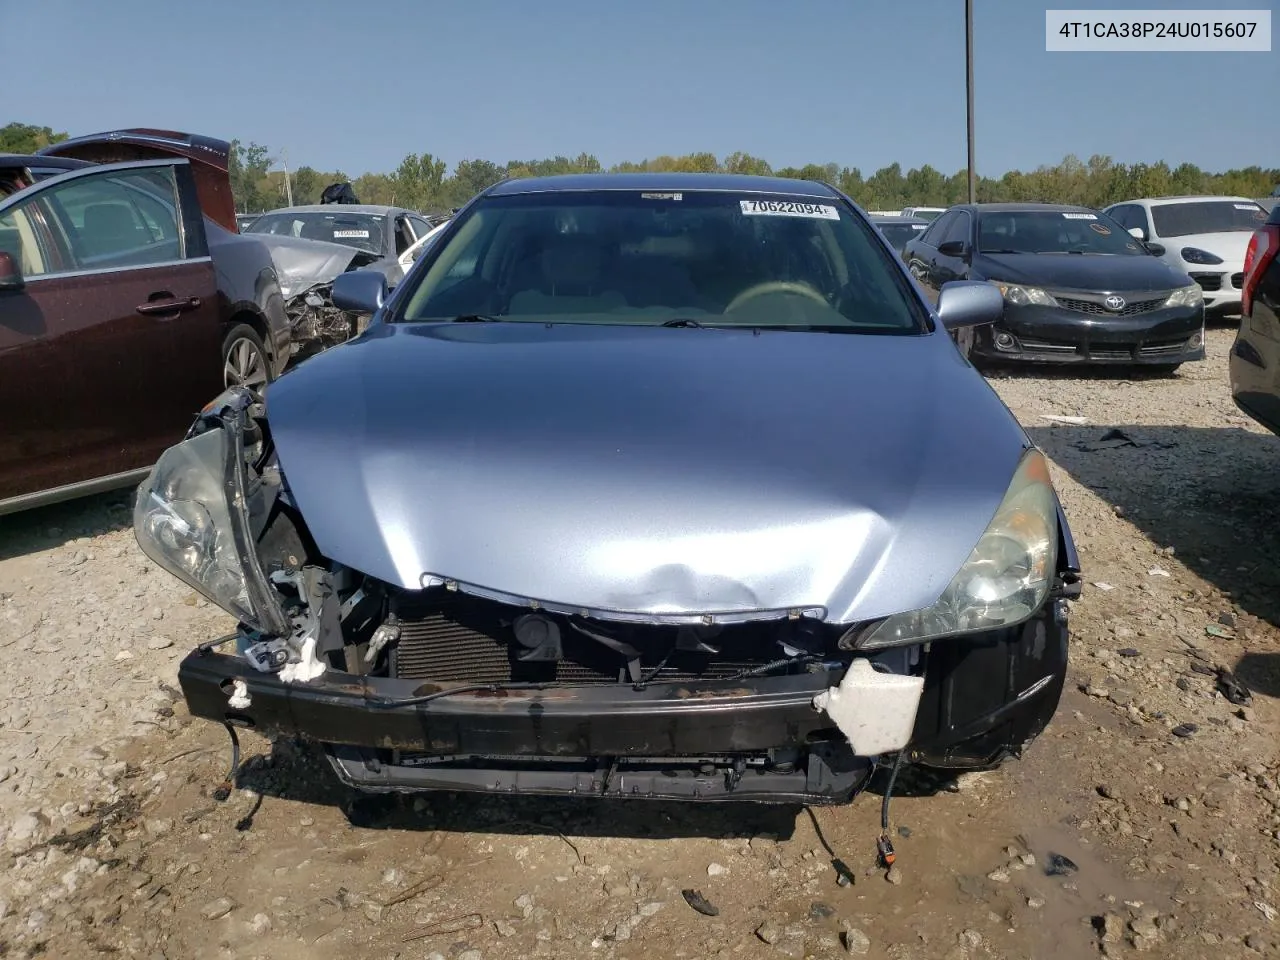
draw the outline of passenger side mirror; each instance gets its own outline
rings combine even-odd
[[[940,289],[935,310],[944,328],[949,331],[997,322],[1003,314],[1004,301],[1000,290],[993,284],[983,281],[962,281],[945,282]]]
[[[1136,226],[1128,229],[1128,233],[1133,237],[1141,241],[1145,241],[1147,237],[1144,227]]]
[[[23,289],[25,284],[21,271],[13,255],[8,252],[0,251],[0,290],[9,290],[14,291]]]
[[[1146,241],[1144,245],[1151,254],[1158,257],[1163,256],[1166,252],[1166,248],[1162,245],[1158,243],[1150,241]]]
[[[967,259],[969,255],[969,249],[968,244],[961,240],[954,240],[944,242],[937,248],[940,255],[947,257],[963,259]]]
[[[331,298],[335,306],[342,310],[359,314],[374,314],[381,308],[387,296],[388,288],[386,277],[382,273],[372,270],[356,270],[341,274],[335,280],[332,287]]]

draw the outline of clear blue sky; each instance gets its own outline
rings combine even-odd
[[[778,166],[833,162],[870,172],[895,160],[907,168],[929,163],[949,174],[965,165],[964,0],[480,0],[256,0],[1,0],[0,89],[6,90],[0,124],[16,119],[78,134],[132,125],[169,127],[286,148],[291,162],[355,174],[391,170],[408,152],[431,152],[452,164],[465,157],[506,161],[591,151],[606,164],[667,153],[748,151]],[[986,176],[1101,152],[1122,161],[1193,162],[1207,169],[1280,164],[1280,53],[1046,53],[1043,10],[1075,6],[1062,0],[975,0],[977,166]],[[1272,8],[1277,0],[1093,2],[1090,8]]]

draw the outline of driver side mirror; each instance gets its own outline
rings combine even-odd
[[[0,290],[16,291],[24,288],[25,282],[20,269],[13,255],[8,252],[0,251]]]
[[[1166,252],[1166,248],[1161,244],[1150,241],[1145,241],[1144,244],[1147,250],[1153,255],[1158,257],[1163,256]]]
[[[354,270],[339,275],[334,281],[331,292],[332,302],[338,309],[358,314],[372,314],[380,310],[387,296],[388,286],[386,277],[380,272],[373,270]]]
[[[941,256],[966,260],[968,259],[970,252],[968,244],[961,240],[953,240],[944,242],[938,247],[938,251]]]
[[[984,281],[961,280],[944,283],[941,287],[935,309],[944,329],[950,331],[997,322],[1002,317],[1004,309],[1004,299],[999,289],[994,284]]]

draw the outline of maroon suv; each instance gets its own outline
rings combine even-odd
[[[123,486],[139,481],[163,449],[180,439],[195,414],[228,384],[260,386],[283,371],[291,352],[288,322],[270,253],[260,241],[238,234],[227,168],[228,142],[170,131],[135,129],[63,141],[32,156],[0,156],[0,408],[7,412],[0,438],[0,514]]]

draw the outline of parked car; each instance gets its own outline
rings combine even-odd
[[[421,237],[399,257],[400,267],[403,275],[407,275],[415,262],[421,257],[449,223],[449,219],[444,219],[432,227],[426,234]]]
[[[1133,200],[1107,207],[1105,212],[1168,264],[1189,274],[1204,290],[1206,315],[1211,318],[1240,314],[1243,261],[1250,236],[1266,218],[1266,211],[1255,201],[1244,197],[1188,196]]]
[[[1239,408],[1268,429],[1280,435],[1280,257],[1280,206],[1273,208],[1266,223],[1251,235],[1243,266],[1245,275],[1242,287],[1242,319],[1229,360],[1229,373],[1233,397]]]
[[[334,281],[336,304],[375,316],[365,333],[298,366],[265,389],[265,406],[248,390],[232,390],[210,406],[139,488],[134,529],[147,555],[240,620],[237,634],[199,647],[181,662],[179,681],[192,716],[322,743],[341,779],[367,790],[457,789],[557,795],[845,802],[865,783],[876,758],[948,768],[989,767],[1017,754],[1050,722],[1064,685],[1068,599],[1079,593],[1079,561],[1043,457],[982,376],[958,354],[947,331],[997,319],[1002,297],[990,283],[947,284],[932,310],[864,215],[833,187],[791,179],[675,173],[583,175],[503,181],[475,197],[387,300],[383,276],[351,270]]]
[[[935,291],[958,279],[994,282],[1004,298],[1004,313],[998,324],[961,331],[957,339],[967,356],[984,361],[1147,365],[1172,371],[1184,362],[1204,359],[1204,311],[1201,288],[1184,273],[1155,257],[1108,216],[1085,207],[1029,203],[956,205],[908,244],[901,255],[913,274],[925,287]]]
[[[287,322],[272,260],[265,246],[236,234],[223,141],[168,131],[130,130],[63,141],[32,156],[0,156],[0,401],[10,413],[0,437],[0,514],[137,483],[161,451],[181,437],[192,415],[226,386],[240,382],[259,387],[282,370],[289,354]]]
[[[259,217],[262,213],[237,213],[235,218],[238,229],[242,232]]]
[[[938,218],[948,208],[936,207],[906,207],[899,213],[900,217],[922,219],[929,223]]]
[[[872,215],[871,220],[892,246],[900,253],[910,239],[926,229],[930,221],[926,219],[917,217],[883,216]]]
[[[364,265],[384,273],[389,284],[394,284],[404,275],[398,259],[416,241],[431,231],[433,225],[426,217],[414,211],[390,206],[342,203],[330,203],[290,207],[266,212],[243,229],[250,235],[279,236],[337,244],[375,257]]]

